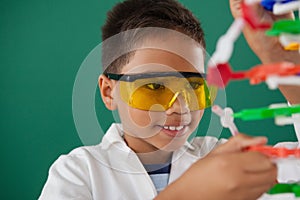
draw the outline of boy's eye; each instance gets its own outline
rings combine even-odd
[[[197,82],[189,82],[188,87],[189,88],[196,90],[197,89],[201,86],[201,83]]]
[[[164,85],[157,83],[151,83],[144,85],[149,89],[154,90],[163,89],[166,87]]]

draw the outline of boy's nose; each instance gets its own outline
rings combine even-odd
[[[188,113],[190,110],[181,92],[176,92],[172,98],[169,104],[169,108],[166,110],[166,114],[169,115],[173,113],[182,114]]]

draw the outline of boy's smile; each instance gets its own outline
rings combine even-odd
[[[185,125],[183,126],[164,126],[160,127],[163,129],[161,131],[167,135],[171,137],[180,137],[185,135],[185,130],[187,126]]]

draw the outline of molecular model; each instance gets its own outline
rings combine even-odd
[[[244,27],[248,25],[254,30],[262,30],[270,37],[278,37],[280,43],[286,51],[300,51],[300,20],[281,20],[274,23],[273,25],[259,22],[253,9],[254,4],[260,3],[266,10],[273,12],[274,15],[280,15],[295,11],[300,9],[300,0],[244,0],[242,4],[242,17],[236,18],[225,34],[218,40],[216,49],[208,64],[208,74],[207,78],[208,84],[217,86],[224,89],[231,80],[249,79],[251,85],[265,82],[271,90],[277,89],[279,84],[290,85],[300,85],[300,65],[296,65],[292,63],[284,62],[265,65],[258,65],[246,71],[234,71],[229,63],[234,47],[234,43],[240,35]],[[239,133],[238,129],[233,120],[239,118],[243,120],[260,120],[270,118],[275,118],[275,124],[279,126],[291,124],[295,124],[296,127],[300,128],[300,105],[290,106],[286,104],[274,104],[264,108],[248,109],[236,113],[230,108],[222,108],[218,105],[212,106],[212,111],[219,116],[222,126],[229,129],[233,137]],[[294,149],[290,149],[282,147],[262,146],[252,146],[244,150],[247,151],[258,151],[270,157],[277,164],[298,160],[300,159],[300,145]],[[282,199],[280,195],[287,195],[284,199],[300,199],[300,182],[292,183],[279,183],[272,188],[269,192],[271,199]],[[300,135],[297,135],[298,142],[300,142]]]

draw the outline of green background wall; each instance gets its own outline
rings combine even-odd
[[[118,1],[91,0],[87,1],[71,0],[58,1],[48,0],[29,0],[25,1],[9,0],[1,0],[0,13],[0,115],[0,123],[1,143],[0,147],[1,163],[1,192],[0,199],[37,199],[47,177],[48,169],[53,162],[61,154],[67,153],[74,148],[82,145],[75,128],[72,113],[72,90],[77,71],[85,58],[92,49],[100,43],[101,34],[100,28],[104,21],[106,12]],[[190,8],[201,21],[206,34],[209,54],[213,52],[217,38],[226,31],[232,20],[227,1],[211,1],[181,0],[183,4]],[[269,91],[265,85],[254,86],[250,87],[247,81],[231,83],[226,90],[228,105],[237,110],[244,108],[259,107],[278,102],[284,102],[282,95],[277,91]],[[247,122],[237,121],[240,130],[251,135],[268,135],[270,145],[283,140],[296,140],[292,126],[282,127],[275,126],[272,120],[254,122]],[[260,62],[247,46],[242,36],[237,42],[235,51],[231,62],[235,69],[245,69]],[[110,124],[109,112],[105,111],[97,93],[95,97],[98,116],[106,118],[100,122],[105,129]],[[228,131],[224,130],[222,136],[229,137]]]

